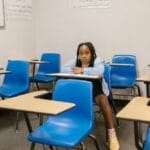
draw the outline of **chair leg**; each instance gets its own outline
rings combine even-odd
[[[37,81],[36,83],[35,81],[38,92],[40,89]]]
[[[100,150],[98,143],[95,136],[91,134],[89,136],[94,142],[97,150]]]
[[[39,125],[42,125],[43,123],[43,115],[41,114],[39,114]]]
[[[19,112],[17,112],[16,115],[16,134],[19,130]]]
[[[81,150],[85,150],[85,146],[83,142],[80,143],[81,149]]]
[[[35,146],[35,143],[32,142],[30,148],[30,150],[34,150]]]
[[[52,148],[54,147],[50,145],[49,148],[51,150],[55,150]]]
[[[141,96],[141,92],[140,88],[136,83],[135,85],[138,91],[138,96]]]

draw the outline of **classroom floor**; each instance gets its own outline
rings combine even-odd
[[[12,111],[0,110],[0,150],[29,150],[30,148],[30,142],[27,141],[26,137],[28,134],[28,133],[24,119],[22,114],[20,114],[19,128],[19,132],[17,134],[15,131],[15,121],[16,113]],[[131,121],[120,120],[120,127],[117,131],[121,147],[121,149],[119,150],[136,150],[135,146],[134,145],[133,124],[133,122]],[[104,120],[102,116],[96,114],[95,128],[94,133],[96,136],[98,141],[101,148],[101,150],[107,150],[107,148],[105,140],[105,131]],[[30,114],[30,119],[34,128],[36,128],[37,125],[38,127],[38,119],[37,115],[33,114]],[[93,142],[89,139],[88,138],[85,140],[85,144],[88,150],[95,150],[95,148]],[[43,150],[43,148],[42,146],[37,144],[35,150]],[[145,133],[147,125],[148,124],[142,124],[142,129],[144,132]],[[48,150],[48,147],[45,147],[45,150]]]

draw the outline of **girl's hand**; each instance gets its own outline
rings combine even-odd
[[[82,74],[83,72],[83,68],[81,67],[73,67],[72,71],[73,69],[73,73],[78,74]]]

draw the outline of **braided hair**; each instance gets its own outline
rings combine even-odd
[[[76,65],[75,63],[76,67],[81,67],[82,65],[82,63],[79,58],[79,53],[80,47],[82,47],[84,45],[88,47],[90,51],[91,55],[91,59],[89,65],[89,67],[93,67],[94,65],[94,61],[97,56],[95,50],[95,48],[91,42],[83,42],[85,43],[81,43],[78,45],[76,57]]]

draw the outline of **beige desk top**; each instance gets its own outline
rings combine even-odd
[[[150,82],[150,72],[149,74],[143,75],[142,76],[137,78],[136,81],[141,82]]]
[[[6,74],[11,72],[12,71],[0,70],[0,74]]]
[[[134,99],[132,100],[118,113],[117,112],[117,116],[116,114],[117,118],[125,119],[129,120],[138,121],[146,122],[150,122],[150,106],[147,106],[147,103],[149,99],[145,97],[134,97],[136,98],[132,98]]]
[[[52,73],[50,74],[45,74],[48,76],[61,77],[74,78],[87,79],[98,79],[102,78],[102,76],[96,75],[89,75],[79,74],[65,73]]]
[[[34,60],[29,60],[28,62],[32,64],[46,64],[51,62],[46,61]]]
[[[61,102],[59,101],[47,100],[39,98],[35,98],[34,96],[40,95],[48,92],[46,91],[38,91],[30,93],[15,97],[7,99],[8,100],[1,100],[0,103],[0,109],[8,109],[20,111],[36,113],[47,114],[56,115],[71,108],[75,106],[75,104],[71,103]]]
[[[133,64],[129,64],[117,63],[110,63],[111,67],[112,66],[125,67],[131,67],[135,65]]]

